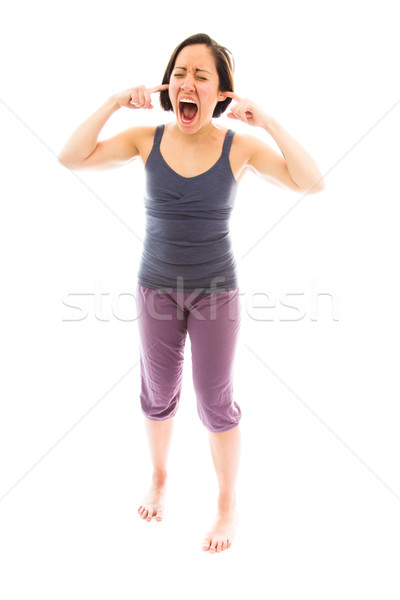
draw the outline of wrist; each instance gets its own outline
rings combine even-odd
[[[117,102],[114,95],[113,95],[109,97],[107,102],[109,103],[110,107],[113,111],[114,112],[121,108],[121,107]]]
[[[269,133],[270,133],[276,128],[278,124],[276,120],[271,116],[264,113],[264,117],[262,127],[264,129]]]

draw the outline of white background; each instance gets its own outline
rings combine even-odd
[[[1,18],[0,144],[1,158],[1,342],[0,499],[1,597],[8,600],[36,597],[51,599],[155,598],[169,596],[180,599],[214,597],[328,600],[399,598],[400,471],[398,358],[399,322],[398,235],[400,94],[398,74],[399,41],[395,2],[204,2],[42,2],[3,3]],[[240,523],[232,548],[218,555],[202,552],[201,542],[215,515],[218,488],[206,432],[197,415],[191,377],[189,337],[187,342],[183,388],[169,459],[169,490],[163,523],[143,521],[136,513],[150,482],[151,464],[139,402],[140,382],[139,347],[134,301],[136,280],[144,233],[143,170],[140,160],[110,171],[71,172],[57,163],[57,155],[74,129],[114,93],[135,85],[159,85],[170,55],[182,39],[203,31],[231,50],[236,60],[235,91],[252,99],[276,119],[313,156],[325,178],[325,192],[303,197],[247,174],[241,183],[230,225],[239,274],[243,315],[235,369],[235,394],[242,411],[242,452],[237,491]],[[137,124],[159,124],[175,117],[162,111],[156,96],[153,111],[120,110],[108,120],[99,140]],[[279,150],[268,133],[222,116],[217,124],[255,135]],[[79,294],[83,314],[66,306],[68,294]]]

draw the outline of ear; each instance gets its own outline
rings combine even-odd
[[[223,101],[227,99],[227,96],[222,93],[220,93],[218,97],[217,103],[218,102],[219,102]]]

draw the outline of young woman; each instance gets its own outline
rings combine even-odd
[[[146,236],[138,275],[137,298],[141,364],[141,407],[144,415],[153,466],[152,484],[137,512],[144,519],[162,521],[167,472],[167,460],[175,415],[180,400],[185,339],[188,331],[191,341],[193,376],[199,418],[209,432],[210,447],[219,485],[218,511],[215,521],[205,537],[202,549],[209,552],[222,551],[231,547],[238,519],[235,490],[239,462],[241,409],[233,397],[232,376],[236,343],[240,324],[239,286],[229,234],[229,219],[240,180],[249,169],[269,182],[300,192],[314,193],[324,189],[323,179],[313,159],[276,121],[255,103],[234,93],[234,62],[229,51],[205,34],[196,34],[183,41],[174,51],[167,66],[161,85],[150,88],[141,85],[113,95],[75,131],[59,155],[60,163],[71,169],[100,169],[117,167],[139,157],[146,168]],[[134,109],[153,109],[151,94],[160,93],[160,104],[165,111],[174,111],[175,119],[163,125],[130,128],[106,140],[98,141],[98,135],[111,114],[123,107]],[[248,134],[239,134],[212,121],[222,115],[232,101],[237,102],[226,116],[263,129],[273,137],[282,151],[283,157],[258,138]]]

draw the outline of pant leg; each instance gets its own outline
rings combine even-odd
[[[188,316],[188,330],[191,341],[193,382],[197,400],[197,408],[200,419],[208,430],[214,432],[223,432],[235,427],[241,419],[241,410],[233,395],[233,370],[235,353],[241,320],[241,310],[239,289],[230,291],[207,294],[202,294],[200,298],[193,303]]]
[[[170,295],[161,291],[144,287],[137,284],[137,294],[136,299],[138,315],[138,324],[140,348],[141,380],[141,386],[140,401],[143,414],[153,420],[163,420],[174,416],[178,408],[181,393],[183,368],[184,350],[187,331],[187,315],[182,311],[178,312],[176,303]]]

